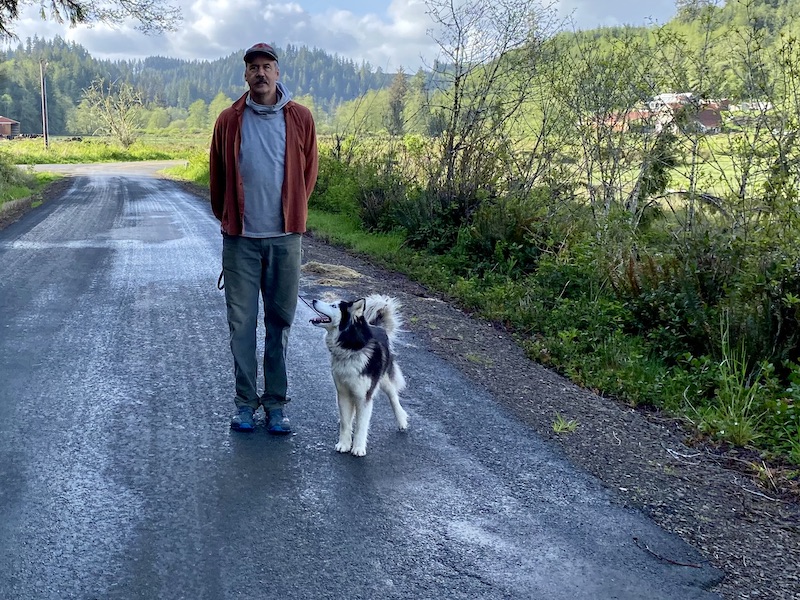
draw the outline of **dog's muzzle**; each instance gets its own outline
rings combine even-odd
[[[298,296],[303,303],[307,305],[310,309],[316,313],[317,317],[310,319],[310,323],[314,325],[320,325],[329,323],[333,322],[331,318],[319,312],[313,305],[314,301],[310,303],[305,299],[301,296]]]

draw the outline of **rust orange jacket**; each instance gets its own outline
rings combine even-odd
[[[241,142],[241,125],[247,94],[245,94],[230,107],[221,112],[215,124],[210,150],[210,197],[213,213],[220,222],[222,231],[231,235],[241,235],[243,228],[243,220],[245,201],[242,182],[239,172],[239,154]],[[318,172],[318,154],[314,122],[310,111],[305,107],[290,100],[283,108],[286,125],[286,145],[284,178],[282,190],[283,213],[286,233],[305,233],[308,213],[308,200],[314,188]]]

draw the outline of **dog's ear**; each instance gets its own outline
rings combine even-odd
[[[352,304],[350,311],[353,317],[362,317],[364,313],[366,302],[365,298],[361,298],[354,301]]]

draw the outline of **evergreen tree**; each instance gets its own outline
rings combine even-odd
[[[408,86],[406,75],[401,67],[399,71],[395,76],[389,89],[389,109],[386,118],[386,128],[390,135],[399,135],[403,134],[405,125],[404,118],[404,111]]]

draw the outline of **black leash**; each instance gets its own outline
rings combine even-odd
[[[307,306],[313,311],[316,313],[317,312],[313,307],[306,299],[299,295],[298,294],[298,298]]]
[[[224,289],[224,269],[220,274],[217,283],[217,287],[220,291]],[[312,305],[304,298],[298,294],[298,298],[307,306],[313,311],[316,312]]]

